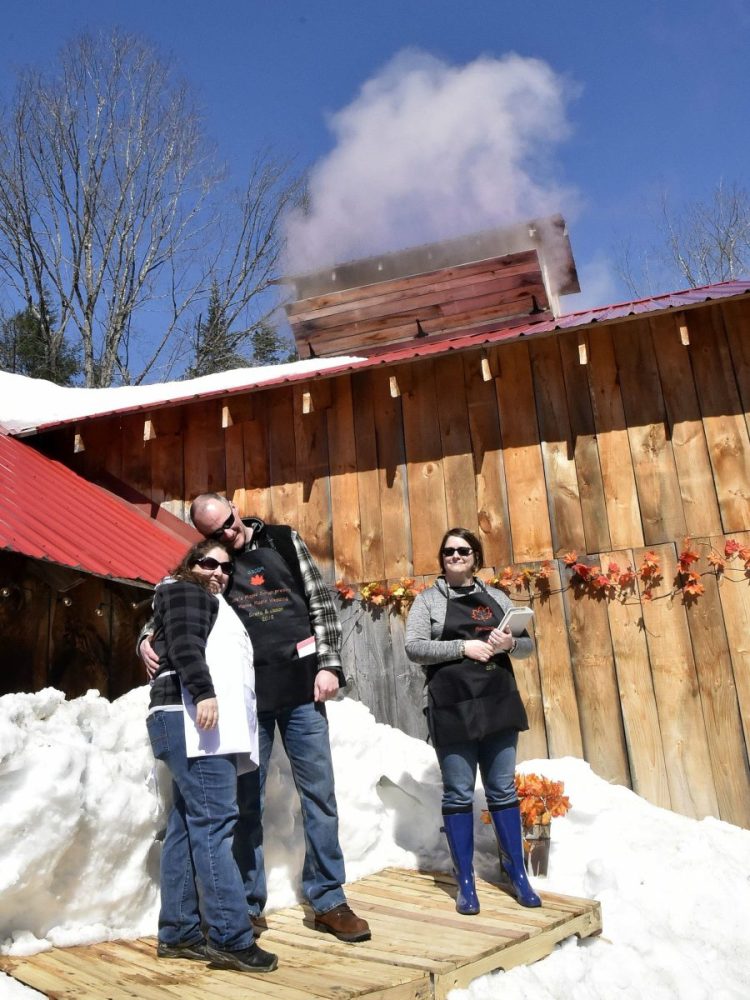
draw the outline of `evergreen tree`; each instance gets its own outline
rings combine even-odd
[[[68,387],[82,372],[80,352],[70,345],[61,333],[49,336],[49,331],[56,326],[55,317],[45,313],[43,305],[41,310],[28,308],[3,321],[0,325],[0,369],[27,376],[46,380]]]
[[[243,337],[243,333],[231,333],[221,301],[221,296],[218,284],[214,282],[211,289],[206,319],[199,317],[196,323],[194,345],[194,362],[186,372],[185,378],[193,378],[249,365],[249,360],[239,352],[239,346]]]
[[[252,335],[253,357],[253,363],[258,366],[274,365],[299,360],[294,343],[266,324],[262,322]]]

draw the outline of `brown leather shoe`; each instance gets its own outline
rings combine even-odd
[[[347,903],[343,903],[333,909],[322,914],[315,913],[314,926],[316,930],[332,933],[340,940],[350,942],[369,940],[371,936],[369,925],[365,920],[356,916]]]

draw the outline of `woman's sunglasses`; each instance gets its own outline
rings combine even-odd
[[[445,557],[450,557],[456,553],[463,557],[469,556],[473,550],[467,546],[452,547],[448,546],[442,548],[442,555]]]
[[[230,561],[219,561],[212,557],[205,556],[197,560],[196,561],[195,565],[199,565],[200,567],[209,571],[214,571],[218,568],[221,568],[222,572],[228,575],[232,573],[233,569],[233,563]]]

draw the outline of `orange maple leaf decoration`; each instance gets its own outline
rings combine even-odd
[[[719,554],[712,551],[708,556],[707,560],[717,574],[723,572],[726,566],[726,560]]]
[[[564,794],[564,783],[553,781],[543,776],[533,773],[523,775],[518,773],[515,777],[516,792],[518,797],[523,828],[528,829],[537,824],[548,825],[553,818],[564,816],[571,808],[570,799]],[[484,824],[491,824],[491,818],[488,810],[482,810],[481,819]]]
[[[356,591],[351,586],[347,584],[342,579],[337,581],[335,585],[339,595],[343,601],[352,601],[356,595]]]
[[[685,540],[685,548],[679,553],[678,560],[681,572],[686,573],[690,572],[690,567],[693,563],[697,562],[699,557],[698,553],[691,549],[689,540]]]
[[[701,596],[705,591],[704,585],[701,583],[700,574],[694,571],[687,572],[687,578],[682,588],[685,593],[693,597]]]
[[[724,549],[726,559],[730,558],[737,553],[740,549],[740,543],[733,539],[728,539],[725,543],[725,547]]]
[[[563,556],[563,561],[567,567],[572,568],[578,561],[578,556],[576,552],[571,551],[567,553]]]
[[[265,578],[263,574],[258,573],[251,576],[250,579],[250,583],[255,586],[260,586],[265,582]]]

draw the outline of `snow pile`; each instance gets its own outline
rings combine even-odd
[[[627,789],[605,783],[581,760],[526,761],[521,767],[563,782],[573,807],[567,817],[554,821],[549,879],[535,879],[538,888],[600,900],[605,928],[602,937],[566,941],[541,963],[478,979],[469,989],[452,991],[451,1000],[548,1000],[552,998],[584,1000],[739,1000],[750,995],[747,929],[750,924],[750,832],[710,819],[697,822],[650,805]],[[144,727],[148,692],[142,687],[111,704],[94,692],[68,703],[57,690],[0,697],[0,951],[20,955],[59,945],[156,933],[159,839],[165,823],[164,801],[151,777],[153,762]],[[440,777],[432,748],[376,721],[363,704],[346,699],[328,705],[343,847],[351,881],[390,865],[449,869],[448,853],[440,829]],[[277,740],[269,771],[265,820],[270,910],[298,902],[303,843],[298,801],[283,750]],[[484,797],[478,792],[476,812],[476,871],[486,879],[497,880],[498,862],[492,831],[478,820]],[[0,997],[31,997],[39,995],[0,976]]]

